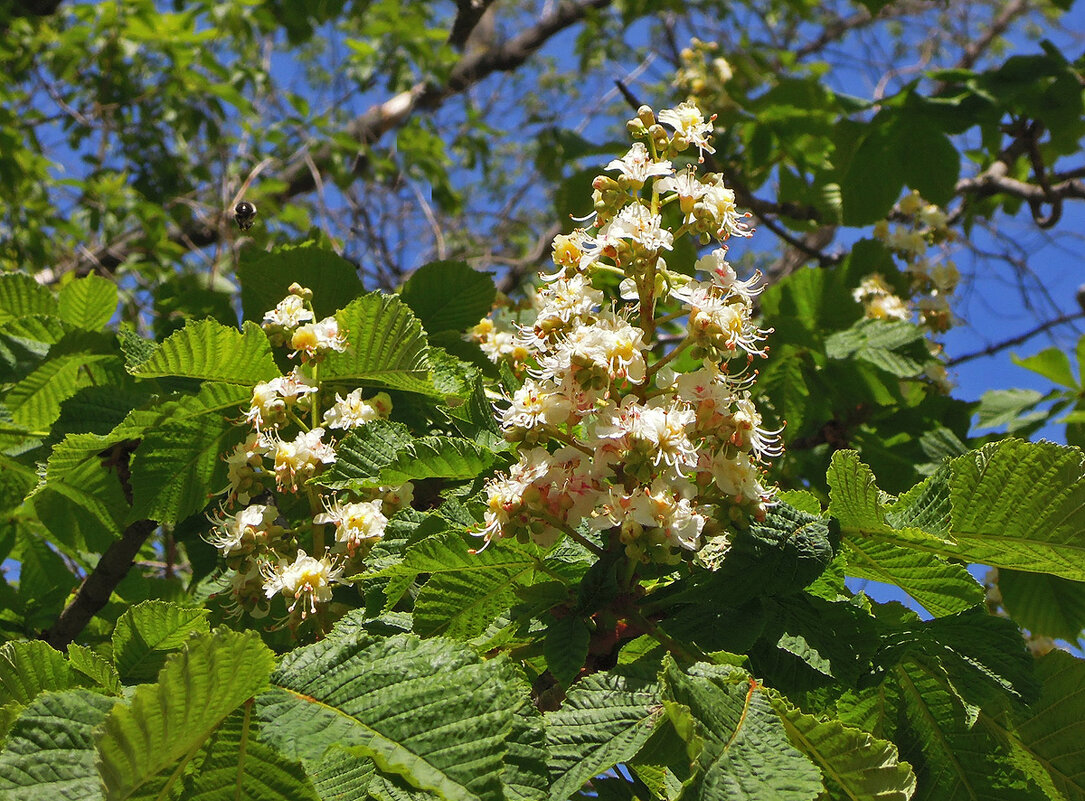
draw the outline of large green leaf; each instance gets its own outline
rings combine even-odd
[[[896,500],[877,490],[872,474],[853,452],[838,451],[833,457],[828,477],[831,489],[830,511],[849,540],[872,537],[953,559],[1032,572],[1048,573],[1077,581],[1085,581],[1085,484],[1082,455],[1079,450],[1046,442],[1030,443],[1007,439],[961,456]]]
[[[345,352],[330,354],[320,370],[322,380],[341,381],[402,390],[435,396],[440,396],[430,379],[426,337],[420,323],[408,307],[397,297],[372,292],[359,297],[335,315],[341,331],[346,332],[350,344]]]
[[[143,430],[141,443],[132,459],[133,505],[129,519],[147,518],[172,525],[205,507],[210,496],[225,489],[227,485],[226,465],[221,456],[230,446],[244,437],[245,429],[236,423],[236,415],[229,413],[248,392],[243,386],[233,387],[208,383],[186,404],[154,428]],[[122,430],[129,424],[137,424],[144,415],[133,415],[117,429]]]
[[[422,640],[408,634],[377,640],[360,633],[353,636],[335,636],[287,655],[271,680],[279,688],[260,697],[264,739],[280,750],[303,760],[319,759],[329,745],[340,744],[371,758],[382,771],[403,776],[413,787],[433,791],[449,801],[501,799],[502,763],[516,710],[528,693],[509,662],[502,658],[483,661],[472,650],[444,638]]]
[[[229,715],[247,700],[266,688],[274,657],[255,633],[239,633],[221,629],[211,635],[190,640],[185,649],[169,658],[159,675],[157,683],[139,686],[129,703],[116,706],[97,732],[96,741],[100,771],[107,801],[165,796],[188,762]]]
[[[563,801],[582,787],[590,779],[633,758],[650,738],[663,719],[658,685],[654,682],[601,671],[586,677],[573,688],[560,709],[546,714],[546,737],[550,752],[550,770],[553,781],[549,797],[554,801]]]
[[[925,363],[931,360],[925,346],[925,335],[922,329],[910,322],[862,319],[848,329],[834,334],[826,339],[826,354],[831,358],[840,360],[851,358],[868,362],[898,377],[911,377],[922,374]]]
[[[854,537],[846,541],[845,548],[848,575],[895,585],[901,588],[932,615],[939,616],[958,612],[984,602],[984,589],[962,565],[948,562],[933,554],[902,547],[893,543],[873,538]]]
[[[401,291],[401,298],[412,310],[430,336],[447,331],[461,331],[476,324],[490,312],[496,293],[493,280],[489,275],[472,269],[464,261],[435,261],[422,266],[412,274]]]
[[[172,334],[146,359],[132,369],[133,374],[143,378],[173,376],[252,386],[259,382],[269,380],[280,374],[272,358],[269,341],[260,327],[250,322],[245,322],[242,332],[209,319],[188,322],[183,329]]]
[[[1008,570],[1000,570],[998,574],[998,588],[1002,598],[1002,604],[1015,622],[1035,635],[1042,635],[1074,642],[1081,638],[1085,629],[1085,583],[1049,575]]]
[[[60,414],[61,404],[84,386],[109,383],[111,373],[121,367],[120,359],[114,353],[104,352],[105,344],[89,335],[78,337],[67,337],[51,349],[47,359],[31,373],[22,379],[6,394],[5,402],[15,424],[44,434]]]
[[[784,726],[759,683],[737,668],[699,663],[684,671],[668,656],[664,663],[663,680],[667,714],[694,754],[698,770],[682,797],[690,799],[725,798],[729,801],[812,801],[823,791],[819,769],[791,744]]]
[[[770,696],[774,707],[780,715],[793,744],[819,766],[828,786],[838,788],[837,797],[845,797],[854,801],[909,801],[916,788],[916,777],[908,763],[900,761],[897,748],[891,742],[873,737],[865,731],[849,727],[837,720],[826,720],[804,713],[781,697]]]
[[[1014,768],[1009,744],[986,724],[986,716],[964,704],[936,663],[909,659],[896,666],[886,678],[900,698],[902,715],[896,737],[902,756],[911,763],[919,779],[915,801],[943,801],[947,799],[974,799],[986,801],[1039,801],[1050,798],[1033,784],[1024,773]]]
[[[387,486],[428,478],[471,479],[487,470],[493,465],[494,455],[490,450],[464,438],[448,436],[435,436],[412,439],[401,424],[376,421],[352,432],[338,447],[336,463],[319,477],[315,482],[331,488]]]
[[[113,662],[90,648],[76,643],[70,643],[67,649],[68,658],[71,668],[85,676],[108,694],[121,695],[121,685],[119,676]]]
[[[479,553],[470,553],[480,543],[458,532],[450,532],[427,539],[407,549],[403,563],[389,572],[413,577],[426,572],[431,575],[416,597],[414,609],[414,630],[425,637],[440,634],[459,639],[467,639],[483,632],[497,616],[516,603],[516,589],[536,581],[537,551],[533,546],[490,547]]]
[[[105,718],[118,699],[85,690],[71,690],[43,694],[22,713],[10,733],[0,756],[0,794],[6,799],[25,801],[99,801],[103,796],[95,764],[95,752],[92,732]]]
[[[299,761],[288,759],[258,739],[252,704],[245,704],[226,719],[213,733],[203,750],[198,769],[185,777],[184,798],[194,801],[232,801],[236,799],[251,799],[261,801],[322,801]]]
[[[354,265],[331,251],[315,247],[303,247],[261,256],[255,259],[243,258],[237,273],[241,284],[241,301],[245,319],[260,323],[266,312],[271,310],[288,295],[290,285],[297,281],[313,292],[312,304],[318,319],[329,316],[359,294],[363,288]]]
[[[193,633],[208,634],[210,629],[206,621],[208,610],[198,607],[188,607],[164,601],[150,600],[136,605],[125,611],[117,621],[112,636],[113,653],[117,670],[126,683],[141,683],[151,681],[157,676],[168,655],[182,648]]]
[[[1016,735],[1023,750],[1050,774],[1050,779],[1068,801],[1082,801],[1085,797],[1085,771],[1081,770],[1085,762],[1085,662],[1057,649],[1037,661],[1037,678],[1043,683],[1039,699],[1029,707],[1026,714],[1016,727]]]

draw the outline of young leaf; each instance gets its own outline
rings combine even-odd
[[[41,692],[68,689],[76,685],[68,664],[62,654],[40,640],[6,642],[0,648],[0,708],[4,709],[3,721],[11,721],[23,707],[29,705]]]
[[[140,797],[151,792],[165,796],[187,762],[229,714],[266,687],[274,656],[253,632],[241,634],[220,628],[211,635],[191,640],[182,651],[170,657],[159,674],[157,683],[139,686],[130,703],[117,705],[96,733],[96,746],[103,785],[108,801]]]
[[[175,376],[251,386],[280,375],[272,357],[269,342],[260,327],[248,321],[240,331],[209,319],[188,322],[183,329],[169,336],[151,356],[132,368],[132,374],[143,378]]]
[[[86,330],[97,331],[104,327],[110,320],[116,311],[118,294],[116,282],[91,274],[68,283],[61,289],[58,299],[58,313],[61,318],[72,325]]]
[[[350,345],[344,353],[331,353],[322,367],[321,378],[327,381],[349,381],[365,385],[397,389],[433,396],[439,396],[430,379],[426,337],[420,323],[407,306],[397,297],[374,292],[360,296],[336,314],[340,329],[348,333]]]
[[[141,683],[152,681],[158,674],[169,654],[181,649],[193,633],[207,634],[210,630],[206,620],[209,610],[162,601],[151,600],[135,605],[124,612],[118,620],[111,636],[115,663],[118,671],[126,683]]]
[[[19,318],[34,315],[55,315],[57,311],[57,302],[52,292],[45,286],[35,281],[33,277],[25,273],[5,272],[0,278],[0,323]]]
[[[88,678],[107,692],[114,695],[120,695],[122,690],[118,673],[113,663],[90,648],[72,642],[67,648],[68,658],[71,667]]]

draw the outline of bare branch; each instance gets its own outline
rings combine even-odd
[[[946,366],[950,367],[979,358],[993,355],[1003,350],[1025,342],[1033,337],[1064,324],[1085,318],[1085,312],[1080,311],[1066,313],[1045,322],[1015,337],[990,345],[986,348],[950,359],[945,362]]]
[[[403,124],[414,113],[435,111],[449,98],[463,92],[494,73],[512,71],[524,63],[556,34],[582,20],[592,11],[606,7],[613,0],[563,0],[550,14],[508,41],[464,55],[443,83],[420,83],[388,100],[373,106],[346,126],[345,133],[359,143],[359,152],[374,144],[387,132]],[[134,228],[113,241],[94,250],[91,259],[81,255],[52,270],[38,273],[38,280],[43,283],[53,282],[69,270],[82,274],[97,270],[111,271],[132,254],[144,231]],[[282,204],[315,188],[313,171],[303,155],[271,177],[287,185],[272,201]],[[167,236],[170,242],[184,246],[206,247],[217,241],[222,234],[222,227],[214,222],[195,221],[181,228],[174,225]],[[330,163],[335,153],[333,146],[329,143],[307,153],[312,163],[321,171]],[[368,161],[360,156],[353,167],[355,175],[362,176],[369,171]]]

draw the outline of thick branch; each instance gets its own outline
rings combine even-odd
[[[494,73],[512,71],[520,66],[556,34],[585,18],[591,11],[607,7],[613,0],[566,0],[534,25],[506,42],[465,54],[443,83],[420,83],[392,98],[371,108],[347,125],[345,132],[359,144],[359,151],[377,142],[388,131],[400,125],[416,112],[436,110],[449,98],[466,90]],[[54,271],[47,271],[39,275],[39,280],[47,284],[72,269],[81,274],[101,270],[111,270],[124,261],[142,236],[142,230],[130,230],[113,242],[78,257]],[[330,143],[308,152],[309,159],[298,158],[279,173],[267,176],[286,183],[286,188],[275,196],[275,202],[281,204],[316,188],[310,162],[320,171],[330,163],[335,152]],[[207,247],[217,241],[223,231],[219,226],[196,221],[183,227],[171,227],[168,240],[187,249]],[[369,167],[367,160],[360,157],[354,165],[355,175],[365,175]]]
[[[128,526],[120,539],[112,543],[102,556],[97,565],[80,586],[73,600],[63,611],[54,625],[42,635],[42,639],[57,650],[62,650],[80,634],[89,622],[107,603],[113,591],[128,572],[136,556],[146,539],[158,525],[152,520],[140,520]]]

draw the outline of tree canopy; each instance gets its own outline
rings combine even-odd
[[[1020,360],[1050,391],[1001,386],[971,403],[952,387],[952,367],[975,354],[944,352],[964,296],[1002,270],[1043,333],[1085,316],[1046,296],[1039,270],[1012,243],[1022,235],[1069,242],[1085,196],[1083,73],[1071,2],[741,2],[650,0],[87,2],[24,1],[0,7],[0,603],[0,796],[24,799],[635,799],[1081,799],[1085,665],[1072,652],[1085,632],[1083,343]],[[1007,332],[991,331],[992,351],[1014,344]],[[1026,440],[1054,428],[1067,444]]]

